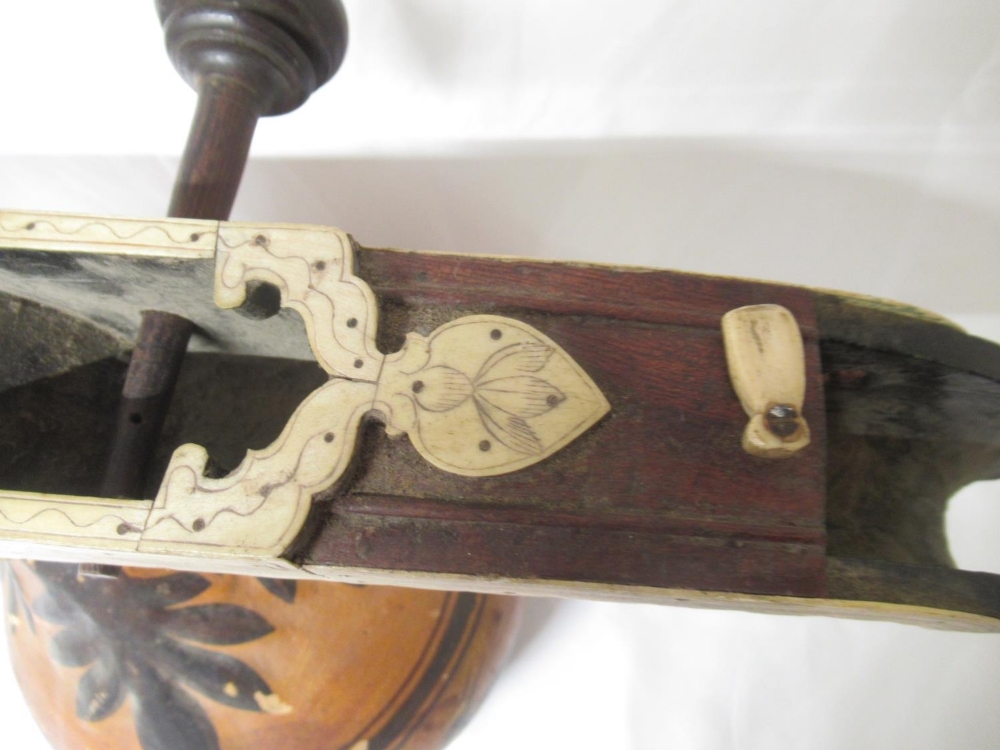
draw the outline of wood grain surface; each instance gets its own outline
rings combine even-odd
[[[371,285],[381,304],[380,349],[391,352],[406,330],[428,331],[455,317],[472,312],[498,314],[524,321],[557,342],[593,379],[612,405],[609,415],[579,439],[540,464],[502,478],[465,478],[446,475],[423,462],[412,448],[372,426],[364,436],[355,482],[329,503],[329,515],[317,518],[315,537],[296,560],[303,563],[520,578],[570,580],[805,596],[825,593],[824,419],[814,311],[810,292],[789,287],[665,272],[474,257],[360,250],[356,272]],[[739,445],[746,419],[728,378],[719,323],[722,315],[735,307],[768,302],[782,305],[795,313],[805,337],[807,377],[805,415],[813,430],[813,443],[792,461],[774,462],[748,456]]]

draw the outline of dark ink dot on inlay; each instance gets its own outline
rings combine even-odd
[[[326,265],[324,261],[319,261],[314,264],[314,268],[318,271],[322,271],[325,269]]]
[[[355,328],[356,327],[358,323],[357,319],[352,317],[352,318],[348,319],[346,323],[347,327],[351,328]]]
[[[481,451],[486,452],[490,450],[491,446],[491,442],[487,440],[483,440],[479,442],[478,446]]]
[[[354,362],[354,367],[358,369],[362,368],[364,364],[363,360],[361,359],[356,359]]]
[[[553,407],[559,403],[560,401],[559,397],[554,394],[549,394],[546,399],[547,406]]]
[[[334,434],[330,432],[329,432],[324,435],[324,440],[328,443],[332,443],[335,438]]]
[[[26,226],[27,231],[28,230],[33,230],[36,226],[35,222],[29,222]]]
[[[502,337],[502,332],[498,329],[493,329],[490,334],[491,338],[494,340],[498,340]]]
[[[189,238],[190,242],[195,242],[199,240],[201,235],[198,233],[192,233]]]
[[[414,393],[420,393],[424,389],[424,385],[423,381],[418,380],[413,382],[411,388]]]
[[[194,531],[198,532],[204,529],[206,525],[204,519],[198,518],[193,522],[192,527]]]

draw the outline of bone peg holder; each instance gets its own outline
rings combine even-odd
[[[743,408],[750,419],[742,438],[743,449],[749,454],[762,458],[789,458],[805,448],[810,442],[809,427],[802,415],[805,392],[805,361],[802,337],[794,317],[790,311],[779,305],[765,304],[738,308],[724,315],[721,323],[730,380]]]

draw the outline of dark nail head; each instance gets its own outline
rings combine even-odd
[[[765,422],[769,430],[775,435],[780,438],[788,438],[795,434],[799,429],[798,419],[799,415],[796,409],[789,405],[774,405],[765,413]]]

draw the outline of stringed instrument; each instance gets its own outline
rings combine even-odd
[[[176,219],[108,218],[8,211],[0,214],[0,288],[23,299],[40,326],[70,327],[80,345],[80,363],[102,363],[77,379],[70,398],[52,399],[59,385],[27,376],[6,393],[37,414],[69,424],[23,473],[0,481],[0,550],[9,557],[90,563],[93,585],[144,588],[142,575],[102,569],[109,564],[435,589],[589,597],[888,619],[946,628],[996,631],[998,622],[998,577],[953,569],[944,536],[943,513],[949,495],[969,482],[998,476],[997,415],[1000,349],[931,314],[880,300],[759,282],[651,270],[362,248],[344,231],[327,227],[226,222],[227,210],[170,212]],[[108,384],[122,375],[116,358],[136,335],[143,310],[192,322],[197,332],[152,461],[144,500],[121,500],[90,473],[118,444],[112,435],[155,422],[144,409],[165,398],[163,388],[127,394],[116,426],[107,407]],[[167,361],[157,347],[170,339],[151,315],[150,361]],[[69,458],[78,463],[73,484],[44,470]],[[396,746],[357,735],[348,742]],[[52,572],[64,589],[76,578]]]

